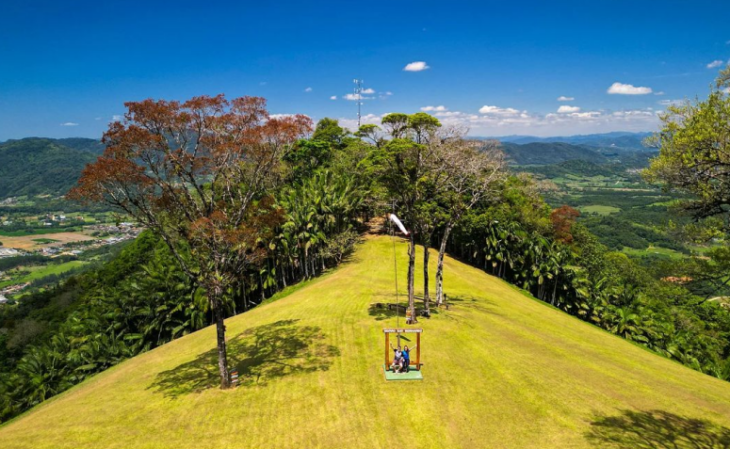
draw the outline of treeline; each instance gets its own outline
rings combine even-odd
[[[17,256],[2,258],[0,258],[0,271],[7,271],[21,266],[38,265],[44,265],[51,262],[59,262],[59,263],[77,260],[77,256],[67,255],[63,255],[52,259],[49,257],[38,254],[28,254],[30,255]]]

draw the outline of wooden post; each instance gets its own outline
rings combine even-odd
[[[420,337],[421,333],[420,332],[416,334],[417,336],[417,345],[416,349],[417,349],[416,361],[416,365],[420,371],[420,356],[421,346]]]
[[[390,365],[389,362],[389,333],[386,333],[385,346],[385,361],[386,371]]]

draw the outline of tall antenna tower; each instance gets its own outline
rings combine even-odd
[[[361,116],[362,94],[362,84],[363,80],[354,79],[353,81],[355,85],[354,90],[355,97],[357,102],[358,112],[357,110],[358,130],[361,125]]]

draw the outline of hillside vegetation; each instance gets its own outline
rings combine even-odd
[[[241,385],[233,390],[218,390],[214,327],[204,329],[125,362],[90,379],[0,427],[0,447],[6,448],[321,447],[391,447],[395,439],[413,447],[636,447],[726,447],[730,432],[730,385],[656,355],[531,298],[502,281],[447,257],[444,283],[452,307],[423,320],[422,358],[425,363],[423,382],[385,382],[382,374],[383,328],[396,326],[396,319],[371,304],[394,301],[392,247],[389,237],[372,237],[359,247],[349,262],[333,272],[290,290],[288,295],[227,320],[230,358],[241,374]],[[406,272],[406,243],[400,241],[396,247],[401,278]]]
[[[577,145],[583,145],[603,150],[622,151],[644,151],[649,150],[643,142],[651,133],[612,132],[608,133],[581,135],[548,137],[522,136],[508,136],[500,138],[501,142],[510,142],[518,144],[523,144],[537,142],[562,142]]]
[[[25,139],[8,141],[0,145],[0,198],[25,195],[49,194],[56,195],[65,194],[76,182],[86,164],[94,161],[97,157],[88,150],[70,148],[62,144],[59,140],[40,138],[27,138]],[[77,146],[87,141],[96,142],[90,139],[62,139],[69,140],[72,145]]]
[[[522,144],[503,142],[502,148],[510,162],[517,165],[534,165],[555,164],[570,160],[581,160],[596,163],[602,163],[607,161],[606,157],[601,154],[596,150],[588,147],[560,142],[538,142]]]

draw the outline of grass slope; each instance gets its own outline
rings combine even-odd
[[[231,392],[216,389],[214,329],[210,327],[128,361],[89,380],[0,428],[0,448],[95,448],[394,447],[549,447],[637,447],[695,447],[683,435],[711,442],[730,437],[730,384],[694,371],[631,344],[529,298],[511,286],[457,261],[446,259],[446,286],[455,306],[423,321],[423,382],[385,382],[381,368],[384,342],[381,328],[394,326],[397,320],[369,307],[371,303],[393,300],[392,245],[387,237],[370,238],[343,267],[256,309],[227,321],[231,356],[241,372],[242,385]],[[398,243],[400,278],[405,277],[406,244]]]

